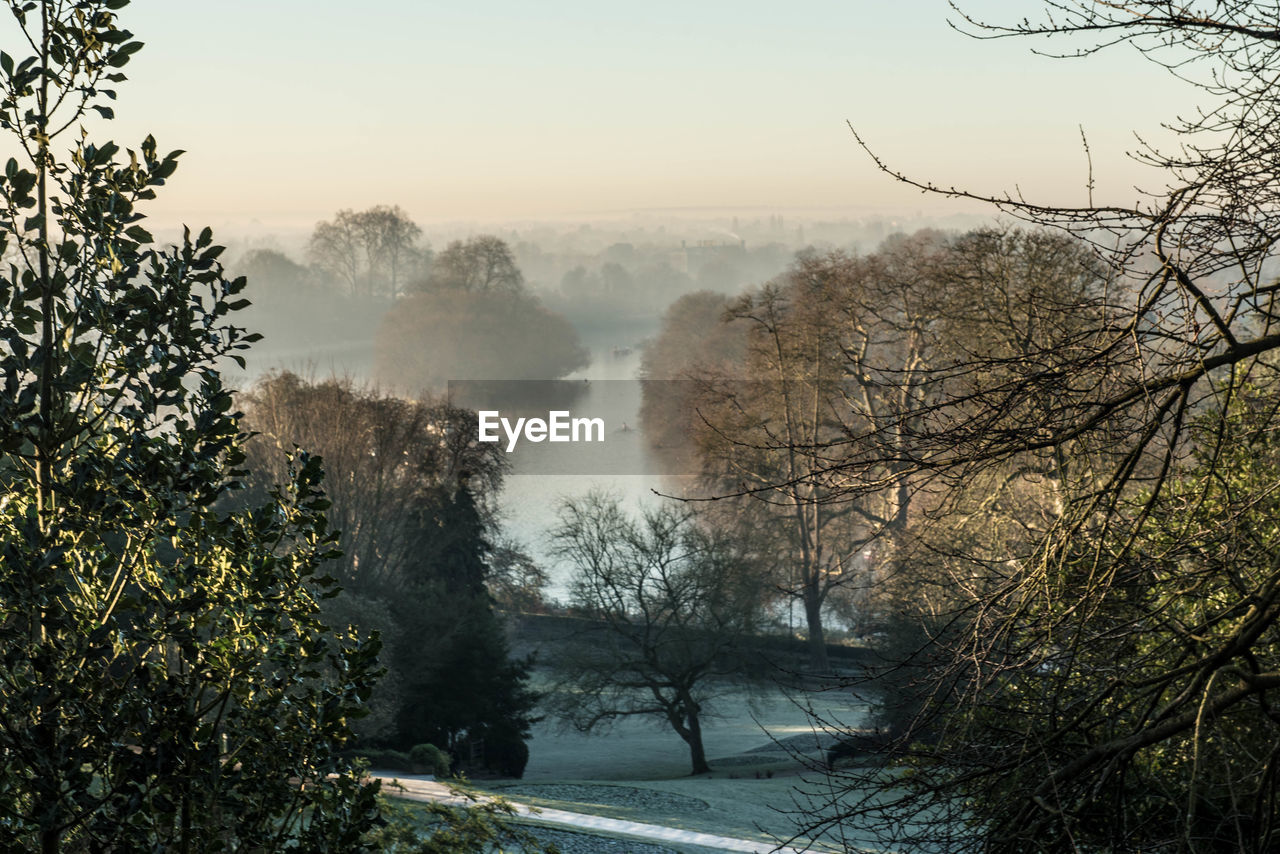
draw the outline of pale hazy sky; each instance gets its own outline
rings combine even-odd
[[[650,1],[626,4],[605,0],[490,0],[486,2],[415,0],[290,0],[134,0],[121,19],[147,46],[130,64],[110,136],[124,144],[152,131],[163,149],[186,148],[181,168],[152,210],[155,218],[235,228],[257,220],[266,228],[300,228],[340,208],[399,203],[420,221],[594,217],[605,212],[679,208],[939,210],[939,202],[892,184],[856,146],[844,122],[851,121],[889,162],[931,180],[996,192],[1017,187],[1038,200],[1083,204],[1086,169],[1077,126],[1083,124],[1092,146],[1099,197],[1131,201],[1140,173],[1123,158],[1134,137],[1191,106],[1193,93],[1125,50],[1082,61],[1039,59],[1022,41],[975,41],[948,27],[949,8],[940,0]],[[1028,0],[976,0],[967,7],[1007,21],[1034,12]]]

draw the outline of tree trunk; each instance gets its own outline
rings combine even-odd
[[[811,670],[821,673],[826,673],[830,670],[821,615],[821,597],[816,587],[819,580],[814,578],[807,580],[803,593],[808,635],[809,663]]]
[[[689,692],[688,687],[679,687],[671,700],[663,700],[664,710],[668,720],[674,729],[689,746],[692,766],[691,775],[709,773],[711,769],[707,761],[703,744],[699,717],[700,707]]]
[[[691,775],[710,773],[711,769],[707,761],[703,744],[697,705],[687,706],[686,717],[686,732],[682,733],[689,747],[692,767]]]

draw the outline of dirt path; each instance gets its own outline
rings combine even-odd
[[[699,846],[722,851],[792,854],[802,854],[798,849],[776,847],[770,843],[722,836],[638,822],[608,818],[556,809],[540,809],[536,811],[526,805],[510,802],[517,814],[543,824],[629,837],[647,841]],[[383,782],[384,793],[411,800],[435,801],[464,806],[474,802],[464,796],[457,794],[446,785],[429,778],[409,776],[397,777],[374,775]]]

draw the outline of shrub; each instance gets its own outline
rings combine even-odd
[[[450,756],[435,745],[423,742],[412,747],[408,754],[408,758],[413,766],[415,773],[430,773],[437,777],[445,777],[449,775],[450,765]]]

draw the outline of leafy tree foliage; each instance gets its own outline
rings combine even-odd
[[[975,777],[969,799],[980,807],[989,834],[1006,846],[1033,839],[1042,847],[1068,850],[1085,843],[1116,850],[1139,848],[1197,851],[1272,851],[1280,832],[1276,824],[1278,723],[1272,708],[1280,683],[1280,632],[1274,622],[1277,574],[1280,449],[1272,416],[1277,401],[1275,372],[1268,369],[1254,376],[1266,385],[1223,390],[1226,410],[1207,413],[1188,429],[1194,454],[1159,494],[1150,496],[1149,513],[1115,529],[1105,546],[1110,561],[1102,567],[1117,594],[1098,599],[1087,614],[1065,623],[1039,668],[1014,670],[982,695],[982,707],[967,729],[954,732],[954,750],[970,755],[971,768],[987,771],[993,763],[978,756],[969,738],[976,735],[984,744],[1035,741],[1036,752],[1000,774],[998,787]],[[1061,589],[1089,589],[1096,562],[1085,548],[1064,564]],[[1041,617],[1058,617],[1066,602],[1033,603]],[[1006,786],[1027,796],[1005,799],[998,795]]]
[[[406,804],[382,803],[382,810],[389,820],[371,835],[371,841],[382,854],[490,854],[495,851],[548,852],[556,854],[555,845],[544,846],[528,831],[513,825],[504,820],[515,815],[515,809],[503,799],[490,796],[479,802],[466,792],[455,790],[456,799],[461,800],[462,804],[437,802]]]
[[[115,85],[140,44],[117,21],[126,0],[58,2],[11,2],[7,6],[35,52],[24,59],[0,52],[0,122],[16,152],[0,178],[0,242],[10,263],[0,274],[0,481],[0,755],[0,848],[32,851],[359,851],[376,814],[374,794],[337,755],[374,682],[376,645],[329,633],[320,620],[319,600],[333,591],[319,567],[333,553],[317,459],[294,454],[281,487],[253,506],[229,512],[219,506],[242,474],[244,436],[215,366],[254,340],[229,323],[245,281],[225,278],[210,231],[184,232],[181,245],[158,247],[143,225],[142,206],[176,169],[178,153],[162,154],[150,137],[128,152],[74,132],[90,110],[111,119]]]
[[[511,661],[504,625],[495,612],[487,587],[490,553],[484,521],[466,480],[434,496],[422,526],[431,532],[425,544],[424,562],[431,568],[438,598],[432,609],[422,611],[413,628],[415,637],[436,636],[428,663],[418,659],[418,667],[406,686],[406,701],[400,711],[400,736],[405,742],[438,744],[465,762],[479,762],[507,776],[521,777],[529,754],[526,746],[537,696],[526,686],[531,661]]]

